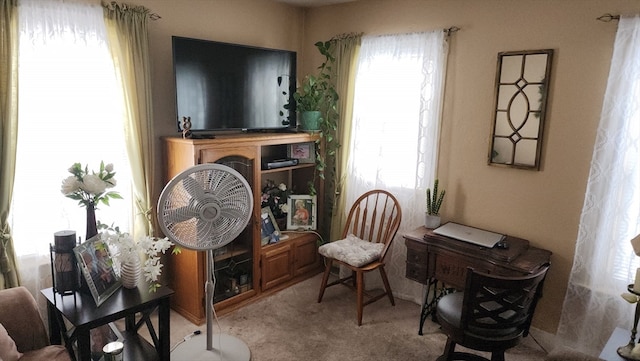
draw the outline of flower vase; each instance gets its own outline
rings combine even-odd
[[[282,231],[286,230],[287,224],[287,219],[286,214],[285,216],[278,218],[276,218],[276,222],[280,231]]]
[[[95,210],[95,206],[92,202],[86,206],[87,217],[86,220],[86,237],[85,239],[87,240],[94,236],[98,234],[97,229]]]
[[[121,282],[123,287],[130,289],[136,288],[142,272],[142,265],[139,257],[135,256],[125,262],[121,263],[120,276]]]

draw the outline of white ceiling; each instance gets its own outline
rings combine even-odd
[[[275,0],[277,1],[300,7],[317,7],[321,6],[349,2],[357,0]]]

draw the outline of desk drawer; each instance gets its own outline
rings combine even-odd
[[[421,243],[411,240],[406,240],[405,244],[407,248],[407,256],[406,260],[408,263],[427,264],[428,258],[428,248],[425,244]]]
[[[406,270],[405,277],[412,280],[416,281],[422,284],[428,284],[428,271],[426,262],[422,264],[418,264],[406,262]]]
[[[428,261],[428,253],[426,249],[424,250],[420,250],[414,249],[407,247],[407,257],[406,259],[407,263],[425,264],[426,265]]]
[[[437,255],[435,265],[435,277],[436,279],[459,289],[464,289],[466,278],[467,267],[472,267],[480,272],[493,273],[493,267],[483,262],[459,255],[451,254],[447,252],[443,252]]]

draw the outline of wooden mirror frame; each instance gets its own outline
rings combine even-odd
[[[495,84],[495,98],[488,161],[489,165],[536,170],[540,170],[540,160],[548,94],[553,53],[553,49],[515,51],[498,53],[498,58]]]

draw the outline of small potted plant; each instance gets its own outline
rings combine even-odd
[[[438,194],[438,179],[435,179],[433,189],[433,193],[431,193],[431,189],[427,187],[426,194],[426,205],[425,224],[426,228],[433,229],[439,227],[441,223],[441,219],[439,215],[439,210],[442,204],[445,194],[445,190]]]

